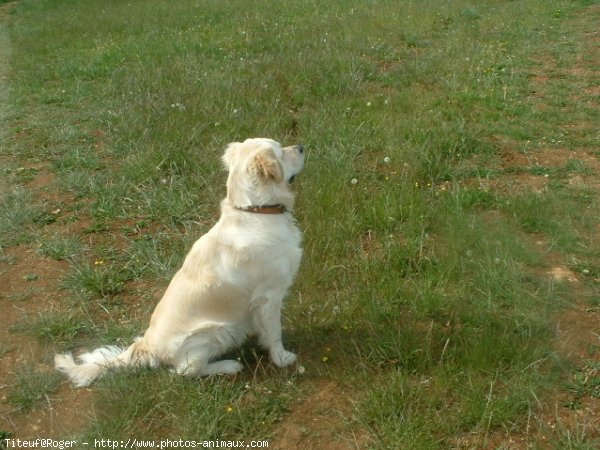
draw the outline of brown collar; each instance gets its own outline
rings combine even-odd
[[[250,206],[242,207],[236,207],[234,208],[240,211],[261,214],[282,214],[288,211],[283,205],[278,204],[276,205]]]

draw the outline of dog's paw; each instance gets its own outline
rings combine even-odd
[[[296,362],[297,358],[297,354],[284,350],[277,351],[271,352],[271,359],[275,365],[282,368],[290,365]]]
[[[220,373],[224,374],[233,375],[239,372],[243,369],[243,365],[240,362],[232,360],[221,361]]]
[[[243,369],[243,365],[239,362],[234,360],[223,360],[208,364],[208,365],[204,372],[205,375],[214,375],[218,374],[225,375],[235,375]]]

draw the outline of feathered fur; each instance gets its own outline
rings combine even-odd
[[[196,241],[155,309],[146,333],[127,349],[111,346],[100,348],[80,356],[77,363],[71,354],[55,355],[55,368],[67,375],[76,387],[86,386],[110,370],[134,367],[155,367],[160,364],[172,367],[179,373],[188,376],[237,373],[243,366],[236,360],[217,360],[222,354],[242,344],[249,335],[257,335],[262,346],[267,349],[273,362],[281,368],[296,361],[296,355],[283,348],[280,317],[282,301],[298,270],[302,253],[301,244],[302,235],[290,213],[295,199],[288,182],[303,169],[304,157],[302,146],[282,147],[276,142],[268,139],[249,139],[241,143],[230,144],[222,158],[229,172],[226,197],[221,204],[221,217],[212,229]],[[288,212],[275,215],[252,214],[238,209],[248,206],[282,204]]]

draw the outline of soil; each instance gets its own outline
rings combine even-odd
[[[348,433],[348,425],[343,423],[342,412],[348,412],[352,407],[351,392],[331,380],[315,380],[309,394],[296,404],[292,406],[291,410],[287,417],[278,428],[275,438],[272,443],[272,447],[278,449],[319,449],[344,450],[361,447],[362,436],[354,433]]]

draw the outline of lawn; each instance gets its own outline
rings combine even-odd
[[[599,236],[600,146],[599,3],[591,0],[377,0],[219,1],[19,0],[0,4],[0,310],[6,327],[0,333],[0,438],[49,437],[89,442],[99,439],[268,441],[269,448],[366,449],[528,448],[592,449],[600,445],[600,341],[600,240]],[[295,215],[304,233],[304,260],[284,310],[284,343],[299,356],[303,370],[275,368],[253,340],[232,355],[246,366],[239,376],[189,380],[163,369],[111,374],[88,389],[74,390],[51,369],[54,352],[129,343],[144,331],[151,312],[193,242],[216,222],[227,179],[219,157],[228,143],[255,136],[270,137],[288,145],[303,143],[307,151],[306,168],[294,187],[298,194]]]

